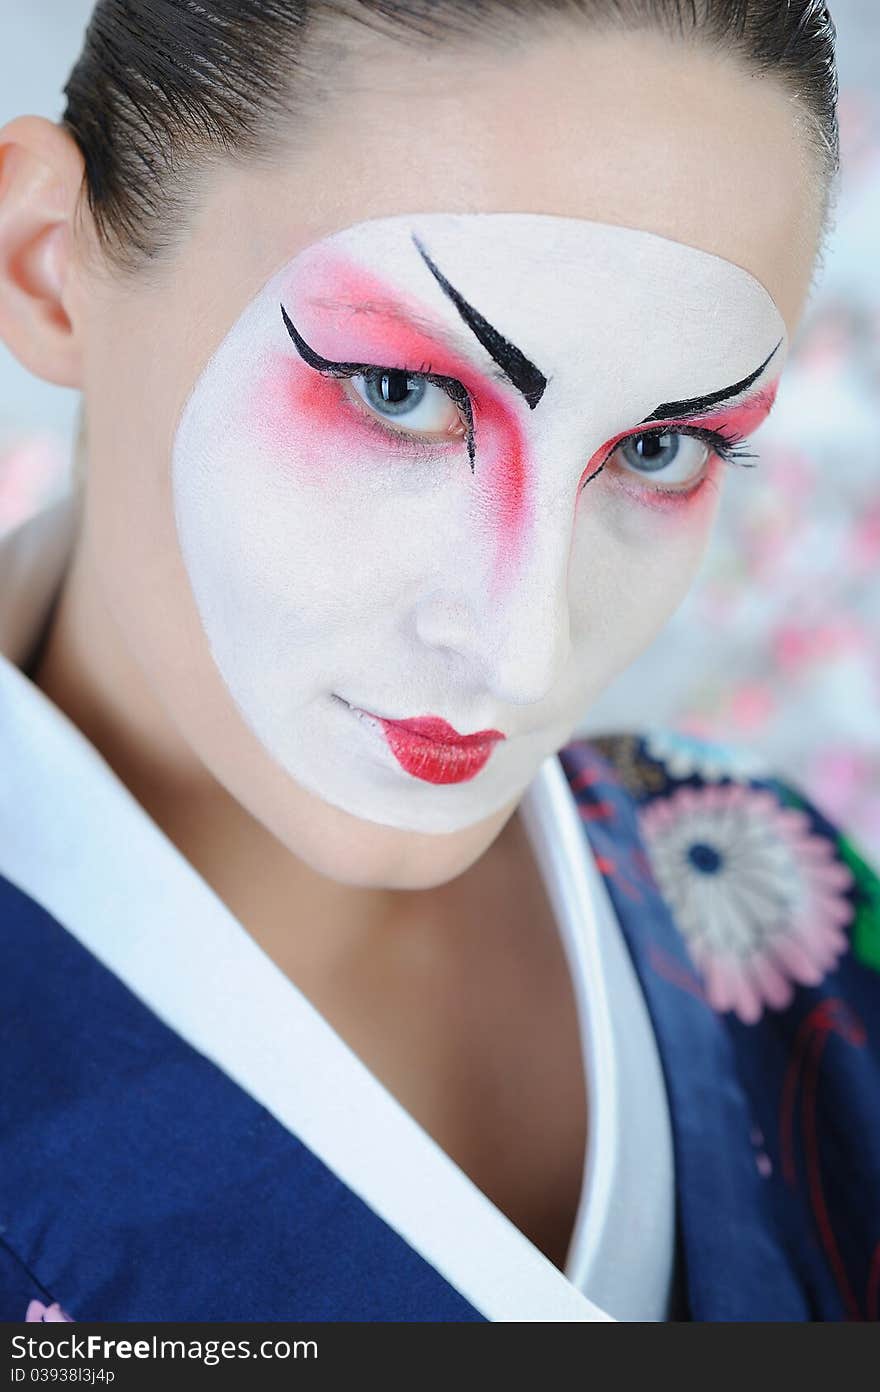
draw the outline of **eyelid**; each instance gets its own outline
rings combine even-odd
[[[757,456],[742,452],[737,448],[747,438],[737,432],[727,435],[721,430],[694,424],[669,425],[661,422],[647,427],[639,426],[618,436],[605,454],[599,466],[591,472],[581,485],[581,490],[600,474],[619,448],[631,439],[662,436],[666,434],[689,436],[704,440],[723,461],[730,464],[744,463],[747,458],[757,458]],[[652,492],[687,493],[687,489],[663,489],[662,484],[646,485]],[[631,470],[632,476],[637,476],[638,470]]]
[[[447,440],[434,437],[422,437],[396,429],[392,426],[383,424],[381,418],[365,410],[359,413],[367,429],[386,445],[390,447],[436,460],[439,454],[460,446],[462,440],[451,437]]]
[[[464,414],[467,426],[466,439],[471,472],[475,472],[475,456],[476,452],[474,406],[479,406],[479,399],[476,392],[471,391],[458,377],[432,372],[429,364],[427,370],[389,367],[386,363],[341,362],[326,358],[310,347],[292,322],[283,303],[280,304],[281,314],[287,332],[302,360],[315,371],[324,376],[348,378],[374,372],[399,371],[422,377],[440,387]]]
[[[360,420],[383,441],[391,441],[396,448],[406,448],[424,454],[437,454],[438,450],[444,450],[461,444],[461,437],[429,436],[423,432],[411,431],[394,425],[372,409],[356,392],[354,401],[346,393],[346,400],[357,413]],[[408,377],[420,376],[435,381],[428,373],[411,370],[365,365],[368,373],[379,374],[391,371],[405,372]],[[366,376],[366,372],[360,373],[345,373],[345,377]],[[467,432],[469,423],[464,418],[463,423]],[[453,401],[460,413],[461,408]]]
[[[333,363],[331,367],[343,369],[339,371],[319,368],[314,369],[323,375],[347,378],[397,372],[402,373],[409,377],[420,377],[439,387],[465,416],[464,420],[469,458],[473,473],[475,456],[473,395],[458,379],[445,374],[432,373],[429,363],[424,369],[399,368],[382,364],[339,364]],[[407,432],[387,423],[378,425],[379,432],[402,438],[427,446],[426,438],[415,432]],[[369,419],[381,422],[381,417],[365,408],[362,414]],[[435,445],[443,445],[443,440],[434,440]]]
[[[427,432],[411,429],[403,425],[395,425],[392,419],[384,417],[356,392],[347,399],[356,400],[359,409],[369,420],[378,422],[384,428],[390,429],[394,434],[420,438],[424,438]],[[349,381],[361,376],[366,381],[371,380],[380,380],[390,371],[405,371],[402,369],[375,368],[361,373],[351,374]],[[428,381],[432,380],[426,373],[406,370],[407,380],[417,377],[421,377]],[[449,394],[444,391],[444,395],[450,400]]]
[[[308,298],[308,303],[315,308],[348,315],[358,315],[383,322],[399,323],[430,345],[458,360],[464,373],[484,376],[509,389],[511,385],[508,375],[493,360],[486,363],[477,360],[473,355],[473,339],[457,332],[441,321],[418,313],[402,313],[396,302],[378,304],[358,302],[330,295],[320,296],[313,295]]]
[[[728,435],[720,428],[714,428],[694,423],[668,424],[659,423],[646,428],[638,427],[618,437],[605,457],[605,462],[623,445],[629,440],[648,437],[652,438],[667,435],[683,435],[702,439],[722,451],[743,442],[746,437],[735,431]]]
[[[475,400],[475,396],[459,379],[448,374],[433,373],[430,362],[417,369],[384,365],[364,363],[359,365],[360,370],[356,372],[345,372],[345,376],[372,375],[394,372],[402,373],[410,377],[420,377],[436,385],[442,390],[457,404],[456,396],[448,388],[455,388],[457,396]]]

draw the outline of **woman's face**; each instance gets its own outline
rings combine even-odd
[[[544,759],[567,742],[595,696],[656,634],[687,591],[707,543],[729,454],[768,414],[810,278],[817,230],[802,141],[786,96],[710,57],[649,38],[557,34],[518,51],[408,51],[371,37],[287,163],[245,170],[217,166],[199,194],[199,215],[180,252],[148,279],[82,286],[90,454],[85,542],[111,620],[176,741],[289,848],[322,872],[353,883],[415,887],[445,880],[474,861],[502,826]]]

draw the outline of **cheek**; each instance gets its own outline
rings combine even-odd
[[[612,677],[656,637],[692,587],[710,539],[720,500],[715,467],[711,466],[706,478],[691,494],[644,498],[647,490],[621,483],[616,475],[606,480],[604,474],[588,485],[584,495],[595,489],[589,513],[580,517],[572,554],[572,623],[584,673],[602,670],[603,680]],[[726,467],[717,460],[717,473]]]
[[[628,506],[639,505],[634,517],[636,527],[640,527],[640,515],[645,514],[655,519],[645,525],[659,527],[658,544],[662,545],[664,536],[672,540],[680,537],[685,542],[691,537],[710,531],[718,508],[722,478],[726,464],[714,455],[707,463],[703,477],[695,487],[686,492],[673,490],[665,491],[641,483],[637,477],[622,470],[604,471],[601,477],[606,488],[615,490],[626,499]]]
[[[301,363],[282,357],[270,365],[253,389],[249,421],[255,437],[282,469],[296,469],[307,478],[330,485],[341,469],[387,464],[389,455],[395,453],[395,441],[384,445],[356,407],[345,399],[342,379],[322,376]]]
[[[383,473],[378,460],[357,450],[357,469],[350,468],[339,443],[339,430],[320,420],[320,409],[309,407],[309,436],[280,450],[262,412],[256,423],[243,412],[237,421],[223,414],[224,376],[211,373],[195,393],[177,435],[173,456],[175,511],[181,552],[202,620],[225,671],[245,657],[289,672],[307,651],[309,662],[338,645],[357,642],[377,616],[390,623],[432,561],[431,529],[425,527],[424,487],[411,471],[409,487],[392,488],[387,470],[406,468],[392,460]],[[302,406],[290,403],[290,375],[265,376],[254,392],[280,391],[293,428]],[[298,386],[310,391],[312,373],[299,376]]]
[[[495,598],[514,582],[525,542],[531,510],[526,474],[526,447],[522,432],[507,410],[485,393],[475,414],[478,446],[473,474],[463,439],[422,454],[405,441],[381,434],[381,424],[373,425],[345,396],[340,379],[327,378],[287,359],[272,365],[255,389],[252,428],[265,457],[271,457],[282,478],[295,472],[298,486],[311,487],[328,499],[351,494],[353,487],[360,498],[373,497],[376,487],[383,487],[388,509],[395,509],[396,500],[409,496],[454,493],[461,508],[468,507],[490,565],[489,591]]]
[[[636,569],[647,565],[659,567],[676,575],[697,565],[711,534],[720,503],[722,478],[728,466],[714,454],[706,464],[704,474],[697,485],[688,491],[666,491],[644,484],[637,475],[619,467],[608,466],[582,486],[578,496],[575,532],[577,543],[587,548],[595,547],[600,555],[610,547],[616,567]]]

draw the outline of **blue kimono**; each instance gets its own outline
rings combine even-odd
[[[856,848],[795,791],[722,749],[662,733],[575,739],[544,765],[522,805],[564,940],[580,1012],[591,1124],[580,1210],[564,1272],[551,1264],[415,1122],[255,943],[118,780],[87,740],[27,677],[27,661],[63,568],[69,534],[62,509],[0,556],[0,579],[16,620],[0,638],[0,1319],[103,1320],[875,1320],[880,1318],[880,885]]]

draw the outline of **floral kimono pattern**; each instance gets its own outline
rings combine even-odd
[[[663,1009],[697,1011],[712,1023],[704,1043],[724,1046],[730,1074],[718,1073],[717,1086],[741,1089],[749,1110],[748,1143],[808,1301],[810,1319],[880,1320],[880,881],[857,846],[794,787],[773,777],[755,759],[718,745],[664,731],[575,741],[561,756],[630,944],[645,966],[642,983]],[[674,937],[644,927],[660,896],[675,923]],[[700,1318],[700,1298],[692,1270],[689,1283],[694,1318]],[[765,1279],[766,1318],[774,1318],[770,1273]],[[694,1111],[694,1101],[683,1097],[677,1120]],[[688,1068],[667,1080],[680,1093]],[[682,1016],[670,1028],[684,1036]],[[682,1192],[684,1222],[688,1222],[687,1194]]]

